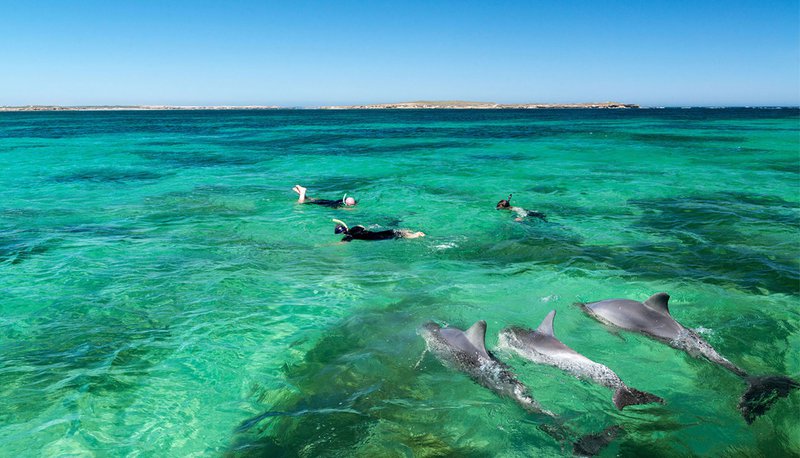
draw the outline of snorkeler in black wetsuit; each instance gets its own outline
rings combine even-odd
[[[534,217],[539,218],[544,221],[547,221],[545,214],[540,212],[527,210],[523,208],[519,207],[511,206],[510,201],[512,197],[512,194],[509,194],[508,199],[504,199],[498,202],[496,206],[496,210],[510,210],[514,212],[518,215],[515,221],[520,221],[526,217]]]
[[[349,242],[355,239],[371,241],[396,239],[401,238],[416,238],[425,236],[424,232],[415,232],[404,229],[393,229],[381,231],[370,231],[360,225],[350,228],[342,221],[334,219],[333,221],[336,223],[335,234],[345,234],[341,242]]]
[[[299,185],[295,185],[293,189],[299,196],[298,203],[305,204],[311,204],[323,206],[331,208],[350,207],[355,206],[357,202],[353,197],[347,197],[346,195],[340,200],[316,199],[306,195],[307,190],[308,189]]]

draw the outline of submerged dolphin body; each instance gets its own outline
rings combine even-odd
[[[557,339],[554,334],[553,323],[556,311],[552,310],[535,331],[518,327],[510,327],[501,331],[499,339],[500,345],[511,349],[524,358],[540,364],[545,364],[557,367],[579,378],[590,379],[601,385],[605,386],[614,390],[613,403],[620,410],[629,405],[665,402],[660,397],[628,387],[622,381],[611,369],[604,365],[595,362],[580,354]]]
[[[539,428],[560,442],[571,434],[561,423],[560,419],[553,413],[543,408],[530,394],[530,390],[515,377],[509,366],[496,359],[485,347],[486,322],[482,320],[477,322],[466,331],[450,327],[442,327],[435,323],[429,322],[423,325],[419,332],[425,341],[427,348],[445,365],[465,373],[474,381],[501,396],[513,399],[528,412],[549,417],[556,424],[548,425],[542,424]],[[611,426],[599,433],[584,435],[572,444],[574,454],[579,455],[595,455],[621,432],[621,427]]]
[[[637,331],[685,352],[694,357],[703,357],[727,369],[745,380],[748,384],[748,388],[739,401],[739,407],[747,423],[751,423],[768,409],[778,398],[788,396],[792,389],[800,388],[800,383],[783,376],[766,376],[754,377],[725,358],[695,332],[684,327],[671,317],[668,307],[669,294],[663,293],[656,293],[644,302],[640,302],[626,299],[611,299],[592,303],[580,304],[584,311],[601,322],[631,331]]]
[[[476,382],[502,396],[511,398],[530,413],[542,414],[555,418],[555,414],[542,408],[538,402],[532,398],[527,387],[516,378],[508,366],[498,360],[485,349],[485,342],[486,322],[482,320],[477,322],[466,331],[450,327],[442,327],[430,321],[421,327],[420,334],[426,342],[427,348],[431,352],[446,365],[467,374]]]

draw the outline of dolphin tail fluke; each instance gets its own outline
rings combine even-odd
[[[790,392],[794,389],[800,388],[800,383],[788,377],[782,376],[760,376],[747,378],[748,386],[747,390],[742,396],[739,403],[739,408],[746,422],[750,424],[759,416],[765,413],[779,398],[788,396]]]
[[[623,432],[622,426],[615,425],[606,428],[602,431],[598,433],[593,433],[582,436],[576,441],[572,442],[573,454],[579,456],[595,456]],[[576,437],[560,420],[556,418],[554,422],[540,424],[537,428],[563,444],[571,442],[570,436]]]
[[[547,423],[543,423],[538,425],[538,429],[554,439],[559,442],[566,441],[569,435],[569,431],[564,428],[564,426],[558,423],[553,424]]]
[[[598,433],[588,434],[582,437],[573,444],[573,453],[578,456],[595,456],[618,436],[623,432],[622,426],[615,425],[609,427]]]
[[[624,386],[617,389],[614,393],[612,400],[617,409],[620,410],[629,405],[636,405],[654,403],[664,403],[664,399],[652,394]]]

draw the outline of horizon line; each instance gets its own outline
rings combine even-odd
[[[629,103],[607,102],[572,103],[509,103],[450,101],[419,101],[417,102],[406,102],[340,105],[260,105],[256,104],[234,105],[185,105],[153,104],[113,104],[69,105],[32,104],[24,105],[0,105],[0,112],[33,111],[148,111],[235,110],[362,110],[405,110],[418,109],[422,110],[451,109],[457,110],[494,109],[504,110],[561,109],[660,109],[675,108],[679,109],[702,108],[722,109],[729,108],[800,108],[798,104],[778,105],[771,104],[727,105],[712,104],[706,105],[679,104],[675,105],[641,105]],[[460,104],[463,106],[432,106],[436,104]],[[412,104],[425,104],[429,106],[404,106]]]

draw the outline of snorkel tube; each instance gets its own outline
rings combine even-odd
[[[349,233],[349,229],[347,225],[342,221],[337,219],[333,219],[331,220],[337,224],[336,230],[335,228],[335,233],[345,233],[345,234]],[[340,227],[345,229],[343,231],[339,231]]]
[[[349,198],[347,193],[345,193],[342,199],[342,205],[346,207],[350,207],[355,206],[357,202],[355,198],[351,197],[350,196]]]
[[[513,194],[509,194],[508,199],[506,199],[502,200],[497,203],[496,208],[497,210],[510,208],[510,201],[512,197]]]

